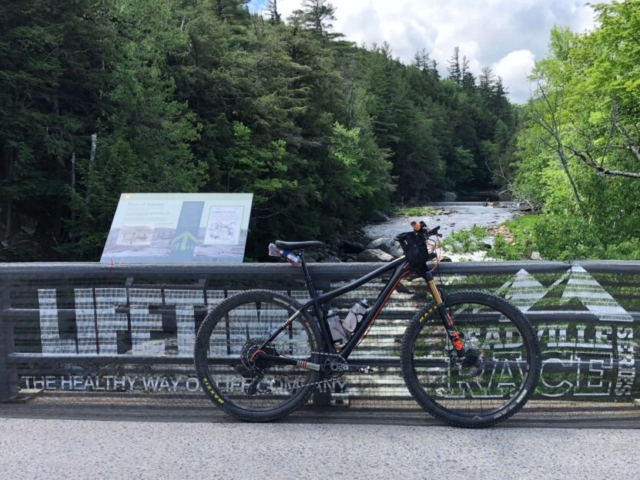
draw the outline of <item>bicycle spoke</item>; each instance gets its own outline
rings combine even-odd
[[[436,310],[426,310],[427,314],[418,314],[406,333],[402,352],[403,368],[409,389],[419,403],[433,415],[455,425],[466,426],[487,426],[513,414],[523,405],[531,394],[539,373],[539,348],[533,330],[524,316],[513,307],[499,298],[481,292],[460,292],[447,297],[448,311],[458,332],[464,340],[465,346],[461,357],[453,347]]]
[[[221,406],[237,416],[247,419],[274,417],[300,404],[311,392],[309,385],[317,381],[317,372],[264,359],[258,352],[271,356],[284,356],[296,360],[313,362],[321,344],[318,327],[301,315],[285,328],[270,342],[264,343],[300,308],[293,300],[273,292],[261,291],[249,291],[232,297],[218,306],[203,323],[197,338],[197,352],[196,366],[200,375],[206,379],[212,390],[208,391]]]

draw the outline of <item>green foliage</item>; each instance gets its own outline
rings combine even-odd
[[[284,189],[293,189],[297,186],[297,182],[283,178],[289,167],[285,164],[286,152],[286,144],[283,140],[270,142],[269,148],[256,148],[251,143],[251,130],[240,122],[233,122],[234,134],[234,145],[228,149],[225,160],[222,164],[226,175],[226,182],[227,192],[243,193],[248,192],[254,193],[254,206],[259,209],[272,197]]]
[[[572,216],[561,214],[550,214],[544,216],[544,221],[538,222],[534,229],[534,238],[541,254],[545,258],[552,258],[562,260],[589,259],[622,259],[637,260],[640,256],[640,242],[638,238],[632,238],[624,240],[607,235],[607,230],[576,215]]]
[[[486,240],[488,236],[486,230],[482,227],[475,225],[474,224],[470,230],[461,230],[451,233],[443,242],[443,246],[449,251],[453,253],[469,253],[486,250],[487,248]]]
[[[426,207],[419,206],[415,207],[395,207],[392,211],[393,215],[398,216],[415,217],[419,217],[432,216],[436,214],[437,210],[431,207]]]
[[[518,172],[514,184],[516,195],[545,213],[545,220],[534,227],[535,241],[544,257],[549,259],[612,258],[638,258],[638,239],[640,235],[640,211],[637,207],[637,199],[640,194],[640,140],[637,135],[640,115],[640,72],[634,67],[640,60],[637,35],[640,15],[640,3],[633,1],[615,1],[610,4],[595,5],[599,24],[592,32],[575,34],[565,29],[554,29],[551,33],[551,56],[536,63],[532,79],[537,89],[527,108],[527,120],[518,140]]]
[[[331,196],[342,203],[343,213],[347,220],[358,220],[359,212],[366,211],[367,207],[383,206],[388,202],[391,180],[389,174],[392,165],[386,160],[386,155],[372,143],[368,145],[359,128],[348,129],[337,122],[333,129],[333,135],[330,140],[329,149],[329,159],[331,167],[330,177],[332,186]]]
[[[535,230],[536,224],[543,218],[539,215],[525,215],[501,224],[508,229],[512,239],[511,243],[507,242],[501,234],[497,234],[494,239],[493,248],[487,256],[505,260],[519,260],[531,258],[532,253],[539,250],[538,244],[535,235]]]
[[[488,234],[486,229],[475,225],[470,229],[454,232],[443,242],[448,251],[452,253],[470,253],[478,251],[486,251],[487,257],[505,261],[529,259],[534,251],[538,251],[536,227],[543,217],[536,215],[529,215],[520,217],[502,224],[509,231],[510,242],[500,233],[496,234],[491,246],[488,242]]]

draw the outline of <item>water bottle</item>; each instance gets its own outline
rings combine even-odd
[[[289,263],[294,266],[300,266],[302,262],[300,258],[291,251],[289,250],[281,250],[272,243],[270,243],[268,249],[269,255],[272,256],[280,257],[284,259]]]
[[[354,331],[357,326],[362,320],[369,307],[369,305],[366,299],[363,299],[358,302],[352,306],[342,323],[344,330],[350,334],[354,332]]]
[[[332,338],[335,344],[341,346],[347,342],[347,337],[342,325],[342,323],[337,313],[333,310],[329,308],[326,318],[328,323]]]

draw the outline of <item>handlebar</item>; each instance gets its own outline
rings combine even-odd
[[[425,239],[427,239],[432,236],[442,237],[442,234],[438,233],[440,226],[437,226],[432,229],[428,228],[424,221],[416,222],[414,221],[410,223],[415,232],[422,234]]]
[[[302,266],[302,258],[292,251],[286,248],[279,248],[276,244],[270,243],[268,249],[269,256],[279,257],[285,260],[293,266]],[[438,233],[440,226],[437,226],[432,229],[428,228],[424,221],[416,222],[416,221],[411,222],[414,233],[420,235],[423,239],[425,244],[428,239],[433,236],[442,237],[442,234]],[[280,242],[278,246],[283,247],[295,248],[297,247],[302,248],[306,246],[317,246],[322,244],[319,242]],[[400,242],[406,255],[405,245],[402,238],[414,237],[414,243],[416,235],[411,235],[412,231],[396,236],[395,240]],[[428,256],[433,255],[433,252],[429,253],[425,252]]]

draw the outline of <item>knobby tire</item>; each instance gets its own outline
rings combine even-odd
[[[485,292],[468,291],[448,294],[445,301],[446,309],[453,318],[457,331],[472,345],[477,344],[468,357],[473,361],[460,364],[445,331],[435,303],[428,304],[415,315],[404,335],[401,354],[401,363],[404,380],[414,399],[431,415],[451,425],[469,428],[489,427],[505,420],[519,411],[526,403],[533,393],[540,375],[541,359],[540,347],[534,330],[528,320],[517,308],[501,298]]]

